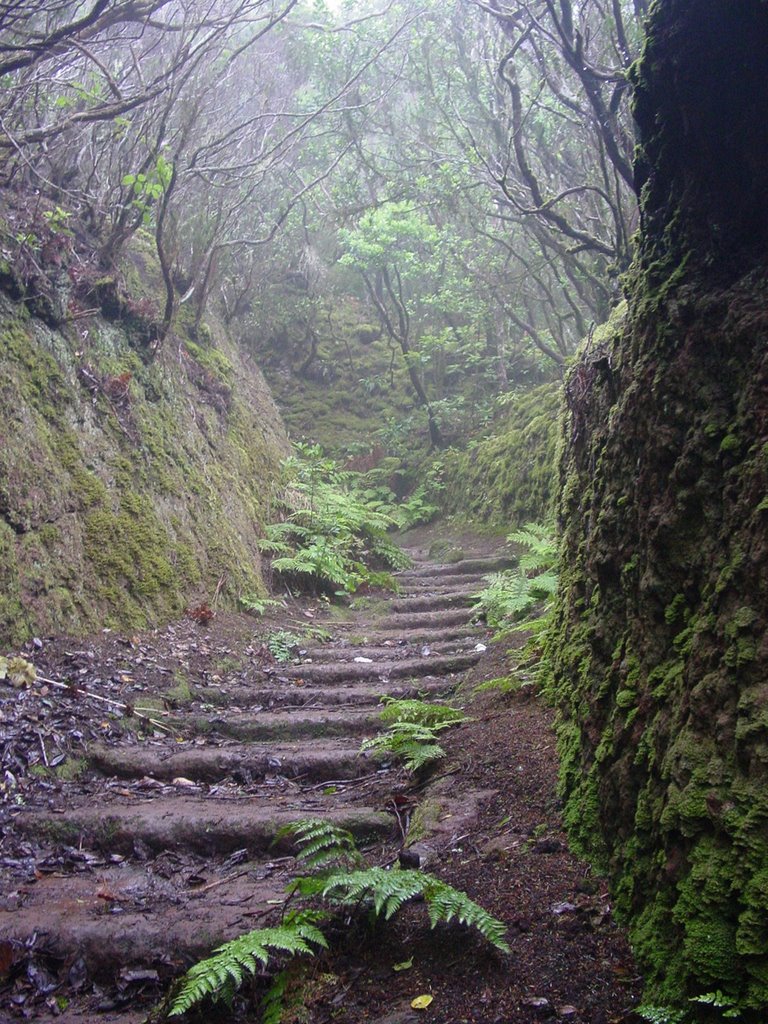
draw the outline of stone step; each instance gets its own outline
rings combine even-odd
[[[515,565],[517,560],[509,555],[500,555],[501,556],[464,559],[455,563],[440,565],[429,563],[405,570],[397,575],[398,582],[417,578],[426,578],[451,576],[482,575],[497,572]]]
[[[113,984],[133,968],[158,971],[158,982],[165,984],[222,943],[263,924],[263,915],[284,896],[285,876],[259,879],[255,870],[217,886],[211,893],[201,893],[198,913],[183,882],[170,888],[143,867],[138,871],[109,867],[68,878],[65,889],[55,877],[43,876],[32,886],[21,886],[12,911],[0,910],[0,940],[22,948],[28,943],[65,966],[81,959],[89,983]],[[83,1017],[82,1010],[72,1022],[130,1020],[122,1015],[116,1018],[98,1011]],[[147,1022],[146,1010],[137,1020]]]
[[[362,705],[375,705],[383,692],[396,697],[415,696],[422,692],[437,695],[451,691],[456,684],[452,675],[434,677],[424,676],[387,682],[377,679],[348,684],[340,683],[329,686],[306,685],[301,677],[286,681],[281,685],[278,680],[270,686],[250,687],[236,686],[198,691],[197,697],[211,709],[228,708],[241,712],[255,713],[260,711],[317,706]],[[185,716],[193,721],[202,717],[203,709],[200,703],[194,703]],[[183,729],[186,718],[178,711],[174,719],[178,728]]]
[[[471,651],[476,641],[475,632],[453,639],[442,639],[442,634],[438,631],[439,639],[423,642],[417,639],[409,642],[385,641],[377,645],[357,645],[326,647],[313,647],[306,650],[304,664],[308,662],[329,663],[352,661],[357,657],[367,657],[376,662],[387,660],[399,660],[408,658],[423,657],[422,650],[425,645],[429,647],[431,655],[442,654],[459,654]]]
[[[179,777],[209,784],[227,778],[249,783],[255,779],[278,775],[292,779],[301,778],[312,782],[325,779],[353,779],[371,772],[371,758],[360,756],[360,744],[341,741],[319,741],[309,746],[305,743],[260,743],[244,744],[230,743],[220,746],[199,746],[191,743],[173,747],[145,744],[132,747],[94,747],[88,753],[88,763],[101,773],[117,778],[151,778],[170,781]]]
[[[391,659],[361,663],[345,661],[324,664],[315,663],[285,666],[273,671],[281,677],[288,679],[302,679],[306,682],[320,684],[331,684],[349,681],[374,680],[401,678],[414,678],[426,675],[435,676],[465,671],[477,662],[479,655],[473,651],[448,655],[438,655],[428,658],[419,657],[396,660]],[[468,614],[464,610],[449,614]]]
[[[160,983],[166,983],[222,943],[277,918],[290,879],[303,869],[293,858],[290,840],[284,840],[257,859],[245,852],[256,835],[257,854],[266,849],[278,826],[297,819],[292,815],[272,816],[270,829],[246,819],[226,831],[222,851],[212,852],[210,848],[221,842],[220,822],[198,815],[197,826],[209,830],[198,854],[172,848],[188,827],[178,822],[165,828],[171,835],[162,837],[156,824],[149,827],[134,811],[163,811],[155,800],[141,808],[127,808],[121,817],[91,807],[87,823],[80,814],[81,837],[87,841],[99,834],[98,852],[90,853],[86,844],[70,847],[74,864],[40,869],[0,897],[0,939],[20,948],[34,941],[35,949],[68,966],[77,957],[87,971],[87,983],[115,983],[132,970],[157,969]],[[462,832],[498,794],[488,790],[463,792],[459,801],[452,797],[448,778],[443,793],[437,792],[425,822],[429,841],[443,844]],[[394,834],[392,818],[365,809],[342,813],[322,811],[322,816],[353,832],[361,843],[378,842]],[[131,859],[137,839],[144,844],[141,863]],[[71,1019],[107,1021],[113,1018],[99,1010],[96,1015]],[[46,820],[60,821],[60,816],[37,816],[36,827],[44,827]],[[119,1015],[120,1024],[139,1024],[130,1017]],[[243,802],[226,804],[236,815]],[[114,864],[122,850],[126,859]],[[233,857],[224,858],[234,844]]]
[[[330,705],[316,708],[301,707],[252,713],[235,708],[228,714],[223,712],[217,716],[199,715],[193,719],[169,720],[180,730],[186,730],[197,735],[215,734],[245,742],[258,741],[321,738],[355,737],[374,732],[380,727],[377,707],[372,698],[371,705],[361,709]]]
[[[464,591],[455,593],[442,593],[428,594],[421,596],[399,598],[390,602],[389,608],[392,613],[403,613],[465,607],[475,604],[473,596]]]
[[[472,613],[469,607],[444,611],[398,614],[387,615],[375,621],[373,625],[377,631],[388,630],[395,632],[417,629],[421,627],[432,629],[449,626],[468,625],[472,618]]]
[[[398,587],[398,597],[416,597],[430,595],[473,595],[484,586],[485,577],[481,575],[469,575],[452,578],[448,577],[428,577],[404,581]]]
[[[290,840],[276,838],[280,829],[291,822],[310,817],[322,817],[350,831],[363,843],[389,837],[394,829],[392,817],[367,807],[332,809],[321,798],[313,799],[291,791],[290,802],[281,796],[276,798],[277,807],[265,807],[262,798],[222,799],[220,795],[206,799],[162,796],[129,805],[105,803],[68,810],[61,814],[40,811],[24,812],[17,816],[15,824],[20,831],[80,849],[91,849],[133,857],[138,844],[156,854],[162,851],[188,851],[204,856],[220,856],[244,849],[251,855],[290,853],[293,848]]]
[[[426,644],[474,638],[476,642],[488,636],[487,628],[479,623],[460,623],[456,625],[443,626],[431,624],[426,626],[403,629],[399,621],[394,628],[381,628],[380,621],[366,633],[357,637],[364,644],[374,646],[389,642],[409,644],[417,643]]]

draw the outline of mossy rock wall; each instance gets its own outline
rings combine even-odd
[[[251,324],[246,316],[240,327],[246,345],[255,354],[278,404],[287,427],[294,440],[307,439],[322,444],[329,452],[364,451],[383,442],[377,432],[390,428],[389,446],[424,447],[427,442],[426,415],[416,408],[400,352],[393,353],[391,345],[378,327],[367,322],[365,308],[350,296],[340,296],[334,303],[331,311],[316,324],[316,358],[308,359],[309,345],[305,323],[286,314],[270,323],[270,317],[255,318]],[[281,298],[283,306],[291,296],[288,290]],[[296,306],[301,308],[302,295],[296,294]]]
[[[494,423],[490,436],[475,442],[465,451],[452,450],[445,454],[443,475],[445,490],[439,498],[443,512],[501,528],[510,529],[527,521],[538,521],[551,515],[557,488],[557,449],[561,403],[561,384],[553,383],[516,393]]]
[[[755,38],[768,42],[768,4],[755,1],[729,5],[671,0],[654,8],[646,54],[636,73],[640,92],[639,122],[645,141],[644,235],[629,289],[629,311],[573,367],[565,384],[568,412],[563,435],[561,518],[564,569],[552,647],[566,818],[574,842],[612,876],[617,911],[626,920],[649,983],[649,1001],[686,1006],[686,1021],[721,1021],[724,1010],[688,1001],[718,989],[747,1022],[765,1021],[768,1008],[768,297],[766,257],[744,233],[744,213],[720,199],[709,211],[729,210],[719,226],[708,215],[709,162],[702,156],[697,173],[688,132],[706,155],[715,146],[734,181],[744,173],[744,123],[720,104],[721,121],[712,128],[711,93],[742,97],[753,84],[752,66],[734,56],[753,52]],[[747,107],[764,119],[766,84],[757,103],[750,94]],[[763,148],[757,182],[768,176],[768,152]],[[706,90],[686,86],[706,80]]]
[[[157,623],[182,612],[185,606],[218,598],[221,607],[234,606],[239,596],[263,593],[258,542],[288,445],[280,418],[260,371],[214,326],[202,343],[194,344],[180,327],[153,359],[131,324],[94,314],[56,328],[29,314],[26,306],[0,293],[0,642],[6,647],[34,634],[77,633],[106,626],[132,628]]]

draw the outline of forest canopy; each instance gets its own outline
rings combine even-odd
[[[79,2],[3,3],[0,39],[0,175],[7,206],[1,226],[3,258],[15,267],[18,287],[43,287],[51,271],[42,251],[66,250],[79,311],[93,304],[93,283],[115,272],[131,239],[152,237],[164,280],[153,311],[158,346],[182,311],[199,329],[211,304],[261,337],[278,335],[287,322],[305,350],[300,364],[312,364],[322,323],[345,296],[359,302],[360,320],[378,325],[436,444],[455,431],[464,407],[559,372],[577,342],[614,306],[637,218],[630,163],[634,144],[627,72],[639,49],[645,3],[635,0],[506,3],[376,0],[336,3],[265,0],[99,0]]]

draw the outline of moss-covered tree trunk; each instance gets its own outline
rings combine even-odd
[[[576,842],[611,872],[618,909],[627,916],[656,1001],[693,1006],[692,1021],[720,1020],[724,1011],[686,1000],[718,989],[751,1021],[763,1021],[768,1007],[768,394],[768,73],[768,4],[762,0],[665,0],[654,7],[645,54],[636,71],[636,113],[643,142],[637,169],[644,223],[639,253],[629,286],[629,309],[584,354],[565,383],[569,414],[565,429],[561,508],[566,569],[558,610],[554,687],[560,709],[566,815]]]

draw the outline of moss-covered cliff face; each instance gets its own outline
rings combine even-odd
[[[629,312],[574,367],[565,386],[569,413],[563,440],[561,516],[565,567],[553,649],[567,818],[572,835],[614,878],[617,907],[628,919],[655,1001],[695,1005],[694,1021],[720,1020],[722,1011],[686,1000],[718,988],[740,1008],[744,1021],[763,1021],[768,1007],[768,386],[768,241],[764,203],[756,203],[768,174],[765,112],[768,96],[764,67],[768,51],[768,4],[755,0],[724,5],[713,0],[671,0],[655,7],[645,56],[637,71],[645,230],[629,290]]]
[[[28,313],[28,304],[0,296],[0,644],[15,643],[33,633],[75,633],[102,626],[135,627],[169,618],[197,599],[235,604],[238,597],[263,592],[257,543],[287,444],[280,418],[258,369],[245,361],[224,333],[215,329],[196,345],[180,327],[153,359],[134,319],[105,304],[110,320],[101,313],[62,320],[59,327]]]
[[[443,512],[508,530],[525,522],[547,518],[551,515],[557,488],[557,450],[562,386],[554,382],[516,393],[492,425],[492,435],[475,442],[467,451],[449,451],[444,458],[444,492],[440,499]]]

